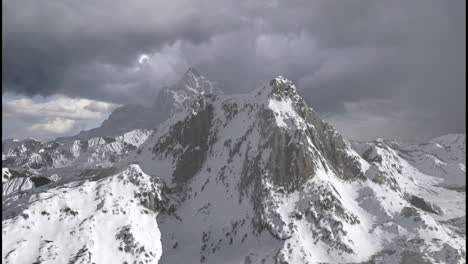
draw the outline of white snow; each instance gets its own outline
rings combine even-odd
[[[38,260],[45,263],[66,263],[74,260],[78,262],[84,261],[92,263],[118,263],[138,261],[148,261],[144,263],[157,263],[162,253],[161,249],[160,234],[156,220],[156,214],[143,207],[134,195],[149,192],[159,193],[158,187],[154,184],[149,176],[143,173],[137,165],[132,165],[121,173],[96,181],[86,181],[74,182],[33,195],[26,201],[24,208],[13,217],[2,221],[2,263],[32,263]],[[120,231],[127,226],[129,236],[133,237],[133,247],[127,251],[123,242],[116,237]],[[144,251],[138,251],[143,247]]]

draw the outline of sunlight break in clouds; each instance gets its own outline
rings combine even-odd
[[[80,128],[87,127],[87,123],[92,122],[101,121],[107,114],[115,109],[119,105],[95,100],[79,98],[72,98],[65,96],[56,95],[49,98],[45,102],[41,102],[28,98],[11,99],[2,97],[3,107],[3,114],[5,118],[13,117],[25,123],[17,122],[21,131],[32,131],[43,134],[64,135]],[[19,134],[11,136],[18,137],[22,137],[22,135]]]
[[[75,120],[67,119],[59,117],[57,117],[50,120],[46,120],[46,122],[44,123],[40,123],[32,125],[30,128],[31,131],[41,131],[48,132],[56,134],[63,134],[71,131],[74,127],[77,121]]]

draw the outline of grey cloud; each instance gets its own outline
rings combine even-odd
[[[338,122],[345,135],[351,137],[373,137],[378,134],[406,138],[428,138],[445,133],[465,131],[465,42],[465,1],[405,1],[335,1],[326,0],[308,1],[296,0],[274,1],[196,1],[149,2],[145,1],[21,1],[4,1],[3,90],[29,95],[52,95],[57,93],[119,103],[151,101],[158,89],[173,82],[190,66],[218,82],[227,93],[246,92],[280,74],[294,81],[309,104],[331,122]],[[137,65],[138,56],[143,53],[150,55],[149,65]],[[368,120],[360,119],[358,125],[346,122],[344,118],[354,119],[357,115],[367,116]],[[349,104],[362,105],[359,110]],[[372,133],[365,129],[375,126]],[[392,124],[387,124],[381,120],[391,120]],[[382,104],[369,102],[385,102],[385,108]]]
[[[2,51],[4,55],[2,62],[3,90],[29,95],[49,95],[57,93],[103,98],[107,95],[100,94],[101,86],[118,81],[120,67],[129,67],[139,54],[161,49],[164,45],[180,40],[196,43],[201,43],[217,33],[232,30],[240,26],[243,22],[233,18],[226,10],[219,10],[216,5],[206,15],[205,10],[201,10],[206,4],[194,4],[190,1],[61,1],[50,0],[40,1],[20,0],[2,2],[4,13],[3,21],[4,26]],[[123,101],[122,95],[117,92],[112,100]],[[115,66],[110,69],[102,69],[101,64]],[[215,23],[220,19],[224,23]]]
[[[37,139],[52,139],[53,136],[66,135],[70,133],[76,133],[84,127],[93,128],[88,125],[93,123],[97,125],[95,121],[100,120],[106,116],[109,112],[115,109],[118,105],[86,99],[75,99],[59,96],[53,96],[48,101],[42,102],[38,102],[25,98],[20,99],[8,98],[2,98],[2,110],[3,116],[2,121],[4,126],[3,135],[7,137],[22,138],[33,136]]]

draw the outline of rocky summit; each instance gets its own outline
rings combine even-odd
[[[44,142],[31,139],[22,140],[2,139],[2,263],[162,263],[167,264],[190,263],[262,264],[365,263],[466,263],[465,199],[466,195],[466,140],[464,134],[442,136],[425,143],[409,143],[383,139],[368,142],[348,141],[306,104],[295,85],[286,78],[279,76],[247,94],[229,95],[222,92],[218,85],[190,68],[177,84],[160,90],[153,106],[125,106],[116,110],[100,127],[71,137]]]

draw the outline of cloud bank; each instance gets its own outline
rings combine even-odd
[[[275,1],[255,1],[203,0],[195,2],[186,0],[166,1],[106,1],[8,0],[1,3],[4,9],[2,91],[27,97],[40,96],[65,96],[71,98],[83,98],[116,104],[133,103],[149,103],[161,87],[176,81],[190,65],[220,84],[227,93],[246,92],[280,74],[294,81],[308,104],[350,138],[366,139],[381,136],[421,140],[447,133],[465,132],[465,84],[466,60],[465,1],[412,0],[382,1],[315,1],[297,0]]]

